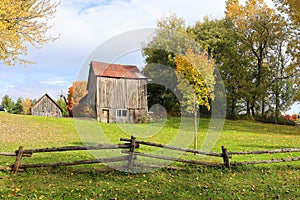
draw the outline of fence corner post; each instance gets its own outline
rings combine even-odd
[[[229,157],[227,150],[223,145],[222,147],[222,154],[224,165],[226,168],[231,169]]]
[[[12,171],[13,174],[17,173],[18,170],[21,163],[21,161],[24,149],[23,150],[23,146],[20,146],[17,152],[17,155],[16,160],[13,166]]]
[[[130,146],[129,154],[128,163],[128,169],[132,169],[134,162],[134,153],[136,145],[136,140],[135,142],[136,138],[132,136],[131,135]]]

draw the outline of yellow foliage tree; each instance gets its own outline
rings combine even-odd
[[[22,99],[21,102],[22,107],[23,111],[23,114],[28,115],[32,114],[31,113],[32,102],[31,101],[29,98],[24,99],[26,100]]]
[[[299,0],[273,0],[276,4],[279,9],[280,10],[287,14],[288,14],[291,19],[292,20],[299,25],[300,25],[300,5]]]
[[[178,88],[182,93],[182,99],[181,104],[187,112],[194,114],[194,149],[197,149],[197,113],[199,109],[199,106],[204,106],[210,109],[210,99],[214,99],[214,86],[216,81],[214,73],[215,65],[214,59],[209,60],[207,54],[198,50],[193,50],[189,48],[185,55],[176,55],[176,75],[178,79]]]
[[[245,64],[248,73],[246,74],[247,86],[244,94],[247,104],[247,115],[255,117],[259,114],[265,117],[265,109],[269,99],[267,99],[268,95],[276,90],[277,105],[284,98],[279,99],[279,92],[286,91],[290,91],[286,88],[291,88],[291,86],[296,85],[293,89],[292,94],[300,91],[298,86],[300,74],[300,60],[299,25],[294,21],[289,21],[283,16],[277,13],[276,10],[268,7],[264,0],[246,0],[245,5],[241,5],[238,0],[227,0],[226,5],[226,20],[231,21],[234,25],[238,37],[240,49],[247,53],[243,58],[244,61],[250,61]],[[277,0],[293,3],[293,1],[283,0]],[[290,81],[284,83],[285,79]],[[276,89],[274,89],[273,85],[276,85]],[[287,95],[280,95],[286,97]]]
[[[37,48],[39,48],[50,41],[54,40],[55,38],[46,35],[46,32],[53,26],[49,24],[49,20],[53,18],[59,4],[59,2],[55,0],[1,0],[0,3],[0,63],[12,66],[18,63],[23,64],[27,64],[32,62],[26,60],[21,57],[26,56],[28,51],[27,45],[29,44]]]
[[[213,99],[214,97],[213,93],[214,89],[215,79],[214,73],[215,65],[214,60],[209,60],[206,54],[199,52],[195,52],[188,48],[186,55],[176,55],[176,73],[178,80],[178,88],[182,91],[183,95],[183,100],[182,104],[186,107],[186,111],[191,113],[195,112],[194,106],[196,105],[196,112],[199,106],[204,106],[210,109],[209,99]]]

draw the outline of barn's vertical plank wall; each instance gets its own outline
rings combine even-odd
[[[32,106],[31,111],[32,115],[39,116],[45,116],[58,117],[62,117],[62,110],[52,98],[47,94],[45,94]]]
[[[91,61],[90,67],[87,90],[88,88],[87,104],[94,108],[96,112],[96,117],[98,121],[107,122],[123,122],[136,123],[142,120],[144,116],[146,116],[148,111],[147,98],[147,78],[139,70],[136,66],[129,65],[111,64],[101,62]]]

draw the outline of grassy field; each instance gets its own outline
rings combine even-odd
[[[0,199],[175,199],[296,199],[300,199],[300,161],[295,162],[267,165],[242,166],[232,170],[173,164],[184,168],[180,170],[163,169],[150,173],[134,174],[116,171],[102,172],[106,168],[101,165],[86,165],[69,167],[53,168],[31,169],[26,172],[13,175],[8,172],[0,172]],[[14,152],[21,144],[26,149],[45,147],[76,145],[81,144],[84,131],[91,132],[100,124],[93,122],[79,121],[84,124],[79,126],[73,119],[46,118],[32,116],[12,115],[0,112],[0,152]],[[226,121],[222,132],[216,144],[212,150],[220,153],[222,144],[230,151],[242,151],[300,147],[300,127],[284,126],[265,124],[249,121]],[[94,155],[86,151],[84,152],[74,152],[39,154],[35,154],[33,158],[23,158],[22,163],[67,161],[83,159],[92,159]],[[173,118],[162,124],[155,124],[151,127],[157,127],[157,133],[146,138],[138,134],[139,139],[162,143],[169,143],[176,134],[179,126],[179,118]],[[113,143],[119,143],[119,137],[130,137],[129,131],[146,130],[148,125],[131,126],[121,127],[115,124],[101,124],[101,129],[105,134],[104,140],[108,140]],[[209,127],[209,119],[201,119],[198,134],[198,148],[200,148]],[[238,161],[284,157],[280,155],[233,156],[232,161]],[[14,157],[0,157],[0,166],[14,163]],[[207,161],[222,162],[221,160],[207,157],[203,158],[199,158]],[[287,156],[300,156],[300,153],[292,153]],[[84,140],[92,143],[94,136],[92,137]],[[153,148],[145,148],[141,151],[151,151]],[[182,157],[193,157],[193,155],[182,155]]]

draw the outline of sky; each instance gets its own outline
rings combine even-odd
[[[12,67],[0,65],[0,99],[5,95],[9,95],[12,99],[23,98],[37,99],[47,92],[52,98],[57,99],[61,93],[67,96],[67,91],[73,82],[77,80],[83,69],[88,69],[88,62],[95,50],[113,39],[129,31],[148,29],[154,29],[159,18],[175,13],[180,17],[184,18],[187,25],[194,25],[196,21],[200,21],[206,16],[213,18],[223,18],[225,9],[225,0],[116,0],[61,0],[56,16],[53,20],[54,27],[49,32],[50,35],[60,37],[55,42],[49,43],[40,49],[29,47],[27,59],[37,62],[28,66],[18,65]],[[113,60],[99,60],[97,61],[114,62],[122,64],[133,64],[141,68],[144,64],[139,47]],[[300,105],[295,105],[294,110],[300,111]],[[265,1],[272,7],[271,0]],[[102,48],[102,52],[106,50]]]

